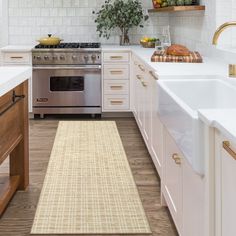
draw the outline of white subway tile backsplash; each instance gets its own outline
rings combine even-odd
[[[184,44],[193,50],[198,50],[204,54],[208,52],[205,50],[211,48],[213,35],[217,27],[221,24],[228,21],[235,20],[236,10],[236,0],[201,0],[200,3],[206,6],[206,12],[191,12],[170,14],[170,22],[172,38],[173,42],[178,43]],[[228,46],[235,47],[236,43],[233,43],[236,36],[236,29],[228,29],[219,37],[219,43]]]
[[[94,21],[95,17],[92,13],[93,10],[98,10],[102,4],[104,4],[105,0],[40,0],[9,0],[9,43],[14,44],[19,44],[34,43],[37,39],[46,35],[49,33],[54,34],[62,38],[66,41],[99,41],[103,43],[119,43],[119,30],[115,30],[112,34],[111,38],[108,40],[104,38],[99,38]],[[169,24],[168,14],[150,14],[150,20],[145,24],[145,28],[130,29],[130,37],[132,43],[138,43],[140,38],[146,35],[149,36],[157,36],[162,31],[162,27]],[[145,9],[152,8],[152,0],[142,0]]]

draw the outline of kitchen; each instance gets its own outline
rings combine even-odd
[[[230,236],[236,234],[233,215],[236,207],[234,201],[236,194],[234,187],[236,150],[235,115],[235,56],[234,45],[236,32],[234,28],[235,22],[225,25],[216,33],[217,28],[224,23],[234,21],[234,1],[228,0],[223,3],[211,0],[193,1],[142,1],[140,15],[143,23],[134,21],[132,29],[121,30],[114,26],[111,31],[104,27],[107,17],[98,13],[105,4],[104,0],[91,1],[79,0],[32,0],[1,0],[0,4],[1,44],[0,118],[1,128],[0,173],[9,173],[10,178],[3,175],[0,182],[0,235],[78,235],[82,234],[101,235],[109,234],[118,235],[179,235]],[[183,63],[157,62],[163,59],[159,53],[163,43],[163,34],[167,32],[167,40],[175,46],[168,50],[176,60],[184,60],[183,51],[188,54],[198,52],[191,60],[198,59],[200,63]],[[134,8],[131,2],[125,10],[132,15]],[[154,38],[159,38],[162,42],[153,44]],[[179,48],[175,44],[185,45]],[[44,45],[44,41],[52,46]]]

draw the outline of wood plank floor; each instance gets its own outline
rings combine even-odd
[[[54,119],[49,119],[45,120],[30,120],[30,186],[26,192],[19,192],[15,195],[4,214],[0,220],[0,236],[23,236],[30,235],[30,231],[43,182],[46,170],[58,123],[58,120]],[[177,233],[167,208],[160,205],[160,180],[143,141],[137,126],[133,118],[118,118],[109,120],[115,120],[132,170],[143,204],[145,210],[154,236],[177,236]],[[8,170],[8,164],[7,162],[0,168],[0,173]]]

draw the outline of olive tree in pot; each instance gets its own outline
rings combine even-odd
[[[120,41],[120,45],[128,45],[130,41],[128,34],[129,30],[134,27],[143,27],[142,23],[149,19],[148,15],[145,15],[142,6],[141,2],[138,0],[106,0],[104,4],[103,4],[98,12],[93,12],[96,16],[95,22],[97,25],[97,31],[99,32],[99,36],[109,39],[111,34],[111,31],[116,28],[119,28],[121,32]]]

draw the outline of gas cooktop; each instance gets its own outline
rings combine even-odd
[[[97,49],[101,48],[101,44],[99,43],[60,43],[59,45],[49,46],[42,45],[40,44],[35,47],[35,49]]]

